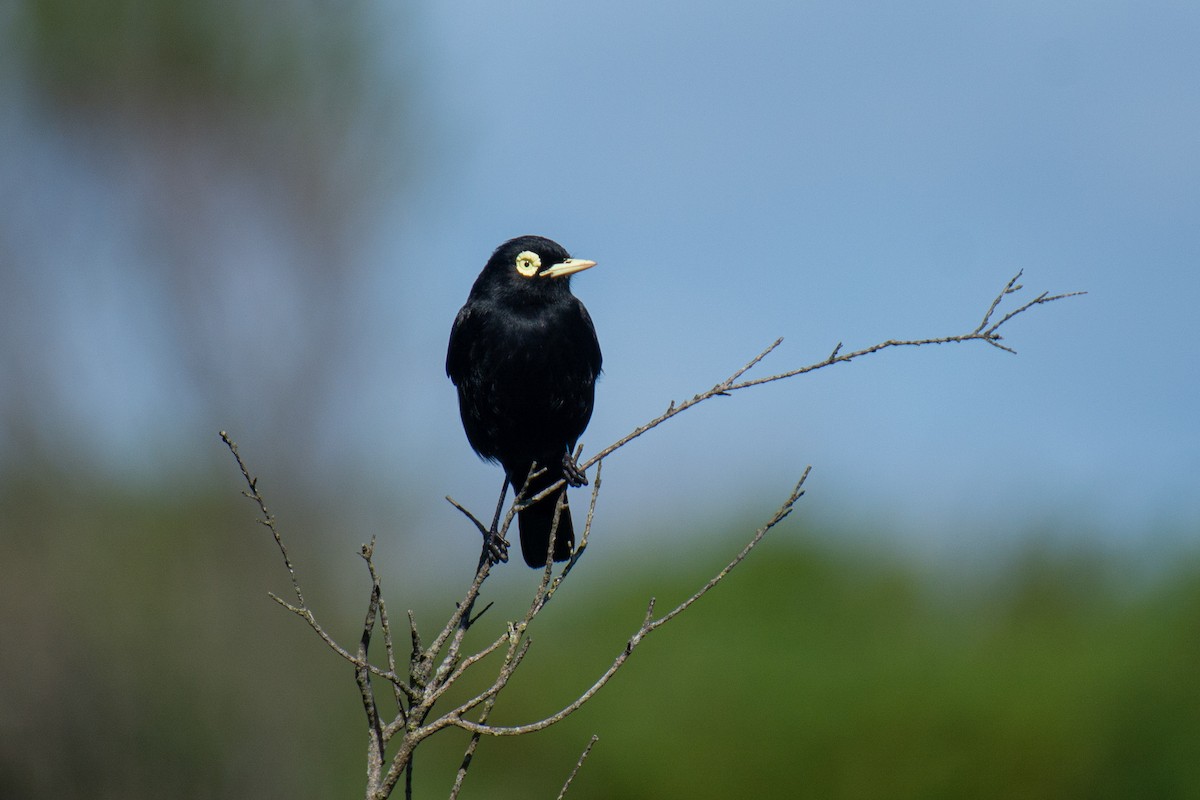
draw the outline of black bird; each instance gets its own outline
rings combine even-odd
[[[445,369],[457,389],[461,419],[469,442],[480,458],[500,462],[515,493],[522,491],[534,462],[546,472],[531,482],[525,496],[530,498],[564,477],[574,486],[586,483],[571,455],[593,412],[595,382],[601,371],[602,357],[593,323],[585,307],[570,291],[570,275],[596,265],[592,260],[572,259],[561,245],[540,236],[522,236],[499,245],[480,274],[452,326]],[[557,499],[562,495],[563,507],[555,536],[554,561],[567,560],[575,546],[573,526],[564,488],[518,513],[521,547],[527,565],[537,568],[545,565]]]

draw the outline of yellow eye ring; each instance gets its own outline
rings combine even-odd
[[[524,251],[518,254],[515,264],[516,269],[519,274],[527,278],[536,275],[541,266],[541,261],[539,256],[535,253],[531,251]]]

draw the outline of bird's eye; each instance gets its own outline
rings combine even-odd
[[[536,253],[529,251],[524,251],[517,255],[515,266],[518,273],[525,277],[532,277],[536,275],[541,265],[540,257]]]

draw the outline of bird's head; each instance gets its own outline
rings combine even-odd
[[[569,291],[570,275],[594,267],[597,262],[571,258],[566,249],[552,240],[539,236],[523,236],[509,240],[498,247],[489,260],[479,279],[494,288],[528,297],[551,296]]]

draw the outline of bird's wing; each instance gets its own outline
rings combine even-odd
[[[602,356],[599,343],[591,317],[583,303],[576,298],[576,304],[587,331],[587,335],[583,337],[583,343],[588,360],[588,364],[594,378],[600,374],[602,367]]]
[[[479,330],[482,314],[468,305],[464,305],[457,314],[451,330],[446,360],[446,373],[455,385],[460,384],[466,377],[470,367],[470,344],[473,339],[472,332]]]

